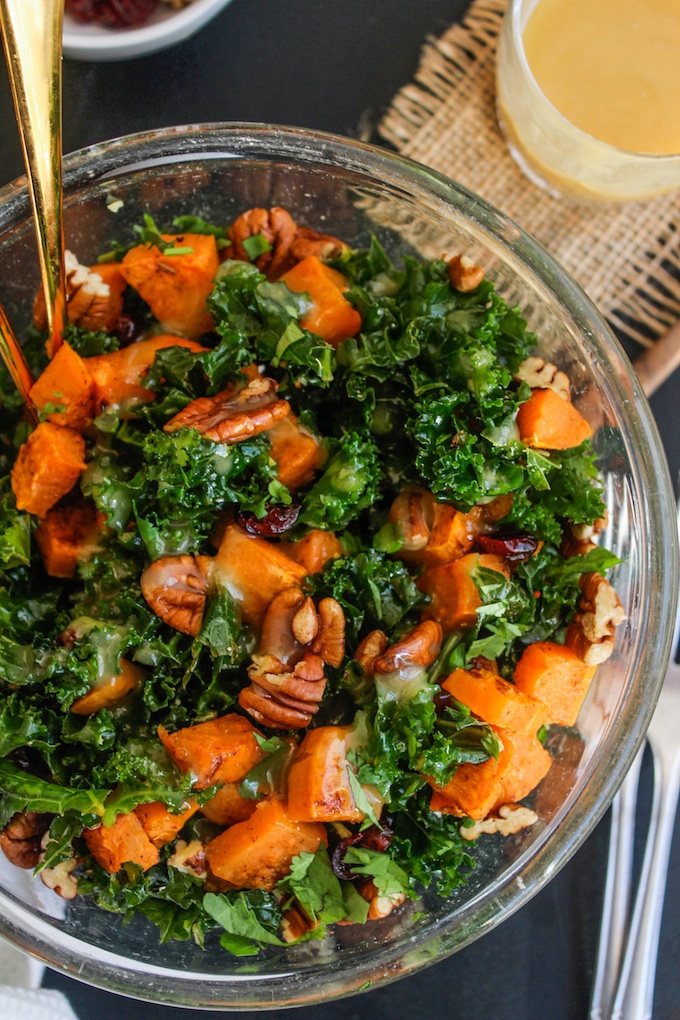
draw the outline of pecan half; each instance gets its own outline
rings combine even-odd
[[[191,875],[196,878],[205,878],[207,869],[204,844],[199,840],[193,840],[189,842],[182,840],[177,840],[173,854],[168,859],[167,864],[183,873]]]
[[[164,425],[164,431],[173,432],[185,427],[195,429],[207,439],[219,443],[237,443],[269,429],[290,412],[290,404],[285,400],[276,398],[277,383],[269,378],[258,376],[238,391],[229,389],[213,397],[204,397],[196,399]]]
[[[269,245],[269,249],[258,256],[254,263],[258,270],[271,277],[279,275],[286,269],[290,258],[290,251],[297,229],[296,223],[287,211],[279,207],[268,209],[257,207],[246,211],[237,218],[228,230],[228,235],[231,242],[230,257],[244,261],[251,261],[243,244],[248,238],[261,235]]]
[[[388,519],[398,530],[401,540],[401,544],[395,555],[407,562],[432,566],[448,563],[470,551],[481,525],[481,514],[473,512],[466,514],[447,503],[440,503],[431,492],[418,486],[409,486],[400,492],[390,508]]]
[[[291,625],[295,639],[302,645],[310,645],[318,635],[320,623],[318,614],[312,598],[308,596],[299,607],[292,618]],[[344,615],[343,617],[343,634],[344,632]]]
[[[297,941],[315,930],[319,926],[320,920],[315,922],[311,920],[298,901],[294,901],[288,908],[283,911],[282,918],[281,928],[283,940],[289,944]]]
[[[591,524],[581,524],[567,523],[560,549],[561,554],[567,558],[574,556],[584,556],[598,545],[595,540],[607,524],[607,516],[596,520]]]
[[[401,491],[391,506],[389,513],[389,520],[398,527],[401,534],[402,542],[401,551],[409,553],[418,552],[427,547],[434,518],[435,498],[430,492],[418,486],[409,486]]]
[[[480,285],[484,278],[484,270],[473,262],[466,256],[457,255],[448,260],[450,282],[454,289],[464,293],[474,290]]]
[[[380,630],[374,630],[364,637],[355,651],[354,658],[362,667],[365,673],[373,675],[375,663],[379,657],[383,655],[388,645],[388,639],[384,632]]]
[[[211,557],[183,555],[175,557],[163,557],[155,561],[143,571],[140,580],[142,594],[149,606],[163,621],[181,632],[195,637],[201,630],[212,564]]]
[[[382,919],[388,916],[399,906],[405,901],[406,897],[405,893],[395,892],[388,895],[381,894],[371,880],[368,881],[358,886],[358,890],[363,899],[369,903],[369,908],[367,916],[368,920],[377,920]]]
[[[276,279],[294,264],[311,255],[324,259],[334,258],[349,246],[334,236],[324,234],[309,228],[298,226],[287,211],[279,207],[268,209],[257,207],[246,211],[235,220],[228,232],[231,244],[226,253],[228,258],[251,261],[243,242],[252,236],[262,235],[270,248],[255,259],[256,268],[271,279]]]
[[[78,890],[78,880],[72,874],[78,863],[77,859],[71,857],[52,868],[44,868],[40,873],[40,877],[43,883],[61,897],[69,900],[76,897]]]
[[[313,599],[297,588],[290,588],[279,593],[272,599],[264,615],[259,646],[259,654],[272,655],[285,664],[296,663],[307,653],[312,653],[336,668],[343,662],[345,643],[345,620],[342,608],[337,601],[331,598],[323,598],[315,608]]]
[[[387,648],[387,650],[374,661],[373,672],[377,674],[401,673],[414,667],[427,668],[436,658],[440,651],[442,636],[442,628],[438,622],[431,620],[426,620],[417,625],[400,641]]]
[[[476,822],[471,826],[461,826],[459,830],[461,836],[468,841],[476,840],[480,835],[499,833],[505,836],[513,834],[524,828],[532,826],[538,819],[538,815],[529,808],[514,804],[506,804],[499,807],[498,814]]]
[[[581,576],[579,586],[583,594],[579,604],[579,609],[567,629],[565,637],[565,644],[588,665],[593,666],[608,660],[614,649],[616,628],[625,620],[625,612],[619,599],[611,584],[599,573],[588,573]]]
[[[94,270],[80,264],[78,260],[70,251],[66,250],[64,256],[66,283],[67,315],[70,323],[89,330],[112,330],[122,309],[122,300],[119,294],[113,294],[110,285]],[[47,315],[44,294],[42,287],[36,294],[33,309],[33,323],[41,331],[47,327]]]
[[[263,619],[259,645],[260,653],[272,656],[285,665],[298,660],[302,655],[302,647],[294,633],[293,621],[305,602],[305,596],[299,588],[291,588],[278,593],[269,604]]]
[[[294,262],[300,261],[305,258],[313,255],[321,259],[328,259],[335,258],[349,247],[344,242],[333,236],[320,233],[312,229],[298,226],[291,245],[290,254]]]
[[[527,382],[531,388],[551,388],[568,402],[571,398],[571,390],[569,378],[566,374],[558,369],[556,365],[537,356],[530,356],[521,363],[514,376],[516,380]]]
[[[289,588],[277,594],[268,606],[263,620],[258,654],[252,656],[252,665],[248,668],[251,684],[239,693],[239,703],[257,722],[275,729],[306,728],[317,711],[326,686],[325,663],[339,666],[344,656],[344,640],[345,622],[343,610],[333,598],[322,599],[316,608],[313,599],[297,588]]]
[[[318,710],[326,687],[323,662],[318,656],[308,653],[292,669],[285,666],[272,656],[253,655],[253,662],[248,671],[251,682],[250,686],[241,690],[238,697],[239,704],[250,716],[263,725],[273,729],[290,729],[306,727]]]
[[[0,847],[9,861],[15,866],[25,869],[33,869],[38,865],[42,851],[41,842],[45,833],[49,827],[51,818],[49,814],[27,811],[22,811],[13,816],[0,834]]]
[[[341,606],[335,599],[328,597],[322,599],[318,605],[318,611],[319,621],[318,632],[312,644],[312,651],[321,657],[325,663],[337,668],[341,665],[344,656],[345,644],[345,617]]]

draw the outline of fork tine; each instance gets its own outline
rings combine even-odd
[[[680,642],[680,600],[676,608],[675,621],[671,646],[671,661],[674,662],[678,651],[678,646]],[[680,541],[680,494],[677,501],[676,524]],[[678,484],[680,491],[680,478]]]

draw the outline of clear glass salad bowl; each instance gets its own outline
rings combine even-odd
[[[82,901],[65,902],[4,860],[0,860],[0,933],[52,967],[78,979],[141,999],[211,1009],[250,1009],[305,1005],[349,994],[406,975],[460,949],[503,920],[541,889],[582,843],[604,813],[640,745],[655,702],[668,653],[677,571],[674,507],[666,463],[650,410],[621,347],[579,287],[529,236],[478,197],[432,171],[383,150],[328,135],[288,128],[236,124],[178,127],[110,141],[68,156],[64,163],[66,244],[87,264],[149,212],[161,226],[182,212],[225,224],[250,206],[284,206],[300,223],[364,246],[374,233],[393,258],[410,251],[426,255],[465,253],[482,266],[504,296],[522,307],[543,353],[569,372],[579,407],[596,428],[595,442],[610,514],[604,541],[621,559],[611,578],[628,614],[613,656],[598,669],[576,729],[564,732],[553,767],[535,794],[539,823],[503,841],[489,836],[476,844],[477,866],[468,883],[446,901],[431,895],[370,926],[339,926],[328,938],[244,958],[230,957],[214,940],[203,950],[191,943],[159,944],[156,928],[140,919],[129,924]],[[0,191],[0,299],[18,332],[27,326],[39,276],[26,186],[21,179]]]

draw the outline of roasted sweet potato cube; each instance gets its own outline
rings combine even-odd
[[[246,820],[233,825],[207,844],[205,853],[210,870],[217,878],[235,888],[258,888],[271,889],[288,873],[293,858],[303,852],[315,853],[321,844],[326,842],[325,828],[322,824],[294,821],[278,799],[260,801],[252,815]]]
[[[168,843],[173,841],[187,822],[198,810],[198,803],[192,800],[179,813],[173,813],[161,802],[157,801],[138,805],[134,810],[141,823],[146,834],[155,847],[160,849]]]
[[[574,725],[590,685],[593,672],[569,647],[552,642],[545,641],[534,643],[526,647],[516,666],[514,680],[517,689],[542,701],[547,708],[546,723],[567,726]]]
[[[428,780],[434,791],[430,801],[430,810],[470,817],[473,821],[485,818],[503,795],[505,779],[511,766],[514,755],[514,743],[503,734],[503,747],[497,759],[492,757],[481,763],[465,763],[459,766],[447,784],[443,787],[438,786],[433,780]]]
[[[477,567],[493,570],[508,576],[509,572],[506,560],[493,554],[468,553],[458,559],[425,570],[418,581],[418,587],[432,598],[426,612],[440,623],[445,631],[450,631],[468,628],[475,625],[477,618],[477,610],[481,605],[481,600],[471,572]]]
[[[93,829],[85,829],[83,836],[90,852],[100,866],[111,873],[116,873],[126,863],[133,863],[139,865],[145,871],[159,862],[160,857],[159,852],[147,835],[137,815],[133,812],[118,815],[113,825],[108,827],[101,825]]]
[[[326,459],[326,454],[317,438],[300,424],[295,415],[291,412],[266,433],[271,443],[271,456],[278,466],[278,478],[291,492],[309,483],[318,469],[322,467]]]
[[[419,486],[408,486],[401,491],[390,508],[389,519],[401,532],[403,544],[397,555],[407,563],[431,567],[450,562],[468,553],[472,546],[479,527],[476,516],[465,514],[448,504],[437,502],[432,493]]]
[[[517,803],[529,795],[541,781],[551,768],[552,758],[550,754],[533,733],[518,733],[499,730],[503,743],[512,744],[513,752],[509,767],[504,775],[502,789],[494,806],[494,810],[506,803]]]
[[[476,531],[473,520],[466,514],[447,504],[439,504],[435,506],[434,518],[427,544],[421,555],[420,561],[427,567],[443,564],[459,558],[468,553],[474,542]]]
[[[437,789],[433,788],[430,797],[429,806],[430,810],[437,813],[448,814],[461,818],[466,817],[466,812],[456,805],[453,800],[448,799]]]
[[[233,782],[224,784],[211,799],[203,804],[201,811],[208,820],[223,827],[229,826],[245,820],[254,812],[257,802],[242,796],[239,791],[239,783]]]
[[[64,578],[73,577],[79,563],[87,561],[99,547],[105,525],[105,518],[91,502],[79,501],[72,504],[59,504],[50,509],[40,523],[34,534],[42,555],[45,569],[50,576]]]
[[[348,774],[347,739],[352,727],[334,726],[321,726],[307,732],[301,744],[294,754],[288,777],[288,812],[292,818],[307,822],[331,822],[335,821],[360,822],[365,818],[365,813],[356,806]]]
[[[355,336],[361,327],[361,316],[345,297],[343,292],[348,289],[348,281],[341,273],[324,264],[317,256],[310,255],[298,263],[280,278],[294,292],[308,294],[312,302],[312,307],[300,320],[303,327],[335,346],[347,338]]]
[[[340,542],[334,533],[320,529],[312,529],[302,539],[288,543],[281,543],[281,548],[294,560],[303,566],[307,574],[321,572],[328,561],[343,555],[343,550]]]
[[[121,657],[119,665],[120,671],[117,675],[107,679],[93,688],[85,695],[75,700],[71,708],[72,713],[79,715],[91,715],[103,708],[112,708],[119,704],[135,687],[142,683],[146,675],[145,671],[136,664]]]
[[[158,730],[159,736],[168,753],[181,772],[191,774],[194,788],[201,790],[214,784],[239,782],[257,764],[262,760],[263,755],[255,735],[258,731],[243,716],[234,713],[181,729],[171,734],[161,726]]]
[[[276,546],[258,537],[249,535],[236,525],[229,525],[226,529],[216,557],[213,579],[218,582],[221,576],[227,583],[230,591],[239,606],[243,621],[250,626],[260,626],[266,609],[276,594],[286,589],[299,586],[307,573],[304,567],[279,550]]]
[[[192,250],[184,254],[172,255],[161,252],[157,247],[143,244],[130,249],[124,257],[120,267],[122,275],[147,303],[163,328],[193,338],[211,330],[213,325],[206,301],[212,290],[219,263],[217,247],[214,235],[187,234],[181,235],[162,234],[163,240],[172,243],[175,248]]]
[[[43,416],[56,424],[69,426],[77,431],[83,431],[92,420],[94,404],[94,382],[83,359],[68,344],[64,342],[30,390],[30,398],[37,409],[43,412]]]
[[[516,689],[514,685],[505,680],[495,672],[485,669],[475,669],[467,670],[458,668],[443,682],[442,687],[455,698],[470,709],[474,715],[495,727],[501,727],[514,732],[535,734],[545,721],[546,706],[535,698]]]
[[[552,389],[537,388],[532,391],[529,400],[520,405],[517,416],[517,422],[521,440],[525,445],[533,448],[551,450],[564,450],[578,446],[592,435],[592,428],[570,401],[563,398]]]
[[[139,341],[117,351],[84,359],[84,364],[94,382],[95,408],[97,414],[102,407],[118,407],[139,402],[151,402],[155,395],[151,390],[142,385],[142,381],[153,361],[157,351],[168,347],[179,346],[186,348],[194,354],[206,349],[194,341],[170,334],[163,334],[147,340]]]
[[[43,518],[56,502],[72,489],[85,467],[85,442],[81,434],[66,426],[58,426],[49,421],[42,421],[21,447],[11,472],[11,485],[15,495],[17,508]]]

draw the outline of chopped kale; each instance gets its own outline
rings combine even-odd
[[[334,347],[302,325],[313,300],[260,273],[255,262],[271,246],[259,233],[243,242],[249,261],[222,260],[207,302],[213,326],[196,351],[180,345],[161,349],[139,375],[147,399],[99,409],[86,433],[86,469],[59,508],[85,503],[99,512],[97,537],[55,578],[47,574],[41,553],[45,523],[17,505],[10,472],[32,426],[0,365],[0,827],[26,808],[47,815],[42,870],[74,858],[80,893],[126,920],[138,913],[157,927],[160,940],[219,938],[224,949],[238,956],[283,949],[288,912],[308,918],[306,938],[322,938],[330,924],[367,921],[366,882],[382,897],[398,901],[431,887],[447,897],[474,868],[474,849],[460,834],[461,818],[429,810],[431,788],[444,788],[461,765],[479,766],[502,753],[502,734],[459,702],[440,696],[440,683],[454,670],[491,659],[508,681],[524,648],[533,641],[562,641],[581,595],[579,582],[586,572],[607,572],[618,561],[602,547],[569,559],[563,554],[569,525],[591,524],[606,511],[591,443],[563,451],[534,451],[520,442],[516,414],[531,392],[516,370],[537,343],[518,309],[507,305],[488,279],[468,294],[451,287],[447,262],[407,257],[396,267],[375,238],[366,250],[345,250],[331,262],[347,279],[346,297],[362,317],[361,331]],[[156,802],[172,815],[212,800],[221,785],[197,788],[190,761],[168,753],[159,737],[232,713],[247,717],[238,695],[252,683],[265,705],[280,687],[282,706],[310,709],[310,728],[282,732],[254,716],[259,752],[221,795],[235,798],[245,818],[270,798],[284,798],[292,759],[306,732],[336,724],[346,736],[346,760],[338,770],[360,816],[327,825],[329,846],[294,854],[285,877],[267,875],[267,888],[214,891],[201,870],[204,846],[225,827],[197,812],[146,871],[129,861],[113,875],[91,854],[85,830]],[[368,635],[392,646],[437,609],[420,575],[448,561],[445,552],[424,560],[417,540],[408,545],[402,526],[387,516],[395,496],[410,484],[467,516],[468,550],[482,550],[481,533],[528,534],[536,551],[504,573],[479,563],[469,574],[480,601],[473,625],[452,629],[423,662],[373,673],[358,648]],[[321,656],[324,635],[303,642],[299,622],[274,647],[260,647],[260,618],[272,596],[259,574],[253,582],[262,605],[259,617],[216,554],[225,526],[255,520],[253,542],[269,541],[295,600],[336,600],[345,616],[344,653],[326,665],[322,703],[298,701],[307,691],[294,669]],[[272,379],[300,424],[318,439],[318,462],[288,489],[271,432],[256,429],[237,442],[214,442],[195,428],[166,428],[175,415],[195,401],[214,409],[257,373]],[[183,556],[202,566],[191,599],[191,625],[179,629],[142,594],[141,576],[151,562]],[[164,230],[148,214],[135,229],[133,242],[157,246],[168,256],[186,253],[182,234],[208,234],[231,256],[228,225],[180,215]],[[118,335],[70,325],[64,337],[81,357],[106,356],[119,348]],[[45,366],[45,334],[31,328],[24,350],[36,378]],[[129,287],[125,307],[155,333],[165,328]],[[134,666],[135,683],[119,698],[105,696],[127,662]],[[367,831],[393,831],[392,844],[378,851],[360,842]],[[334,551],[323,566],[304,558],[317,540]],[[273,508],[290,508],[290,530],[276,531]],[[348,840],[341,878],[331,855],[340,840]],[[117,241],[100,261],[123,257],[128,247]],[[104,691],[85,715],[81,698]]]

